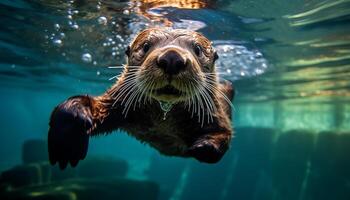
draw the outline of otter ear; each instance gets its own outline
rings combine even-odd
[[[214,53],[214,60],[213,58],[214,62],[219,58],[219,57],[216,51]]]
[[[129,58],[130,54],[130,46],[128,46],[125,52],[125,53]]]

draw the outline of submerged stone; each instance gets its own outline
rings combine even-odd
[[[23,165],[17,166],[10,169],[1,173],[0,184],[0,185],[4,185],[8,186],[12,188],[17,188],[30,185],[35,185],[40,184],[47,183],[50,181],[51,173],[51,167],[47,164],[38,163],[36,164],[32,163],[34,164]]]
[[[0,180],[0,187],[6,187],[17,188],[32,185],[37,185],[66,180],[74,178],[106,178],[111,179],[109,178],[125,177],[128,170],[128,166],[126,161],[120,159],[110,158],[90,158],[82,162],[75,168],[70,167],[62,170],[57,166],[52,166],[47,162],[40,162],[27,164],[16,166],[12,168],[1,173]]]
[[[303,188],[303,184],[307,177],[310,164],[310,161],[314,146],[315,138],[315,133],[311,131],[307,130],[294,130],[290,131],[281,133],[273,149],[271,163],[272,168],[271,175],[275,192],[277,199],[283,199],[287,200],[302,199]]]
[[[123,179],[73,179],[62,182],[58,182],[35,186],[30,186],[18,189],[15,189],[0,193],[0,199],[13,200],[17,199],[30,200],[49,200],[53,199],[58,200],[70,200],[75,199],[92,200],[101,199],[105,200],[126,199],[130,200],[143,199],[151,200],[153,199],[157,199],[159,190],[157,184],[149,181],[138,181]]]
[[[322,132],[317,135],[317,139],[311,159],[310,168],[308,173],[305,192],[304,199],[312,199],[327,200],[329,199],[346,200],[350,199],[350,170],[350,161],[349,157],[350,147],[350,133],[328,132]]]
[[[147,170],[147,175],[151,180],[156,182],[160,187],[159,200],[172,199],[170,198],[176,199],[175,195],[179,193],[179,190],[183,190],[180,186],[186,181],[181,177],[185,177],[188,173],[189,163],[190,160],[182,158],[171,157],[161,156],[158,154],[154,154],[151,158],[149,170]]]
[[[48,154],[47,145],[46,141],[38,139],[32,139],[24,142],[22,146],[22,160],[24,164],[39,162],[48,160]]]
[[[105,158],[94,157],[96,158],[89,158],[85,160],[80,163],[79,164],[77,168],[79,177],[89,178],[108,177],[124,177],[126,174],[128,170],[128,165],[126,161],[124,160],[112,158],[108,158],[104,157]]]
[[[274,139],[276,136],[276,130],[262,127],[236,127],[235,132],[230,151],[232,157],[227,164],[228,169],[226,173],[229,177],[224,179],[226,182],[220,192],[224,196],[221,198],[226,200],[237,199],[254,199],[257,195],[259,200],[268,200],[272,199],[271,192],[271,181],[269,176],[267,175],[271,169],[270,162]],[[260,184],[262,180],[264,180],[264,184]],[[222,185],[219,181],[216,185]]]

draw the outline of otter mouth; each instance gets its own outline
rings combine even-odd
[[[181,96],[183,92],[170,85],[168,85],[164,87],[157,90],[156,89],[156,94],[159,95],[166,95],[177,96]]]

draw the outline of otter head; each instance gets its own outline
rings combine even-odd
[[[195,96],[203,95],[206,86],[208,87],[216,82],[216,77],[214,63],[218,57],[212,46],[210,41],[202,35],[194,31],[178,29],[170,29],[153,28],[145,30],[138,34],[126,51],[128,58],[128,62],[124,72],[130,80],[138,89],[140,96],[146,96],[163,102],[176,103],[183,101],[188,101]]]

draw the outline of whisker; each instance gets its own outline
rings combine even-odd
[[[132,82],[128,84],[127,84],[120,88],[123,88],[121,89],[120,89],[120,93],[115,97],[115,101],[113,105],[114,106],[123,96],[125,93],[124,99],[123,97],[123,101],[129,94],[129,93],[131,90],[136,84],[136,82]]]
[[[126,68],[123,66],[108,66],[108,68],[112,69],[119,68],[117,69],[122,68]]]
[[[127,95],[124,97],[122,103],[120,104],[125,106],[124,107],[122,114],[126,114],[124,115],[125,119],[128,113],[129,109],[133,103],[134,99],[137,95],[138,93],[139,83],[136,83],[130,90],[128,94],[129,94],[131,95]],[[124,100],[126,100],[126,101],[124,105]]]
[[[110,81],[114,79],[118,79],[121,75],[121,74],[114,76],[108,79]]]
[[[137,69],[129,69],[129,71],[125,73],[129,75],[127,76],[132,76],[136,75],[136,73]],[[119,74],[114,76],[108,79],[110,81],[114,79],[118,79],[124,74],[122,73]]]
[[[119,94],[117,94],[115,98],[117,102],[129,89],[130,89],[137,84],[136,80],[132,80],[134,81],[131,81],[122,85],[121,85]]]
[[[218,77],[215,73],[211,74],[209,74],[203,73],[205,74],[207,78],[213,78],[217,79],[218,78],[222,80],[230,82],[229,80],[222,77],[223,76]]]
[[[197,88],[195,91],[195,95],[197,102],[197,107],[198,105],[197,112],[197,113],[199,117],[198,121],[199,123],[202,122],[201,125],[202,127],[203,125],[204,111],[203,107],[204,108],[203,102],[201,98],[200,98],[198,86],[192,85]]]
[[[209,86],[220,94],[231,107],[233,107],[233,105],[230,99],[219,89],[218,89],[216,85],[214,85],[214,83],[217,84],[216,82],[211,82],[211,80],[207,80],[208,86]]]
[[[141,103],[140,103],[142,99],[145,95],[144,95],[147,90],[149,86],[150,85],[146,83],[150,82],[146,79],[143,84],[140,84],[144,86],[141,88],[139,93],[140,93],[139,97],[137,98],[135,102],[134,109],[135,111],[135,107],[138,102],[139,106]]]
[[[134,66],[123,64],[124,65],[116,66],[109,66],[107,67],[113,69],[117,68],[117,69],[129,67],[127,68],[136,68],[141,66]]]
[[[121,89],[122,88],[130,83],[134,82],[137,78],[137,76],[128,76],[125,81],[120,84],[118,88],[117,86],[116,90],[115,88],[111,95],[114,96],[116,92],[120,91]]]
[[[196,108],[197,109],[195,96],[193,95],[195,95],[193,85],[193,83],[190,83],[189,87],[191,92],[191,96],[193,107],[191,117],[193,117],[196,112],[197,114],[197,112]]]
[[[188,111],[190,112],[192,107],[193,101],[192,95],[193,97],[192,92],[190,89],[189,84],[190,83],[186,83],[188,84],[185,84],[186,91],[190,92],[189,93],[189,97],[188,101],[185,102],[188,102]],[[193,110],[192,108],[192,112],[191,116],[193,117]],[[188,82],[190,81],[186,81]]]
[[[203,97],[204,103],[205,103],[207,108],[208,122],[208,124],[210,120],[213,121],[212,111],[213,113],[216,109],[216,107],[211,97],[208,93],[203,87],[202,84],[201,85],[202,87],[199,87],[199,91],[201,95],[202,99]],[[199,81],[197,80],[195,80],[197,83],[199,86]]]
[[[136,86],[135,85],[133,93],[130,96],[125,104],[125,109],[124,107],[123,114],[125,111],[125,117],[126,117],[129,111],[129,110],[132,106],[134,104],[133,108],[135,111],[136,107],[136,101],[133,101],[137,99],[138,99],[141,90],[140,89],[141,87],[140,86],[145,84],[145,80],[138,82]]]

